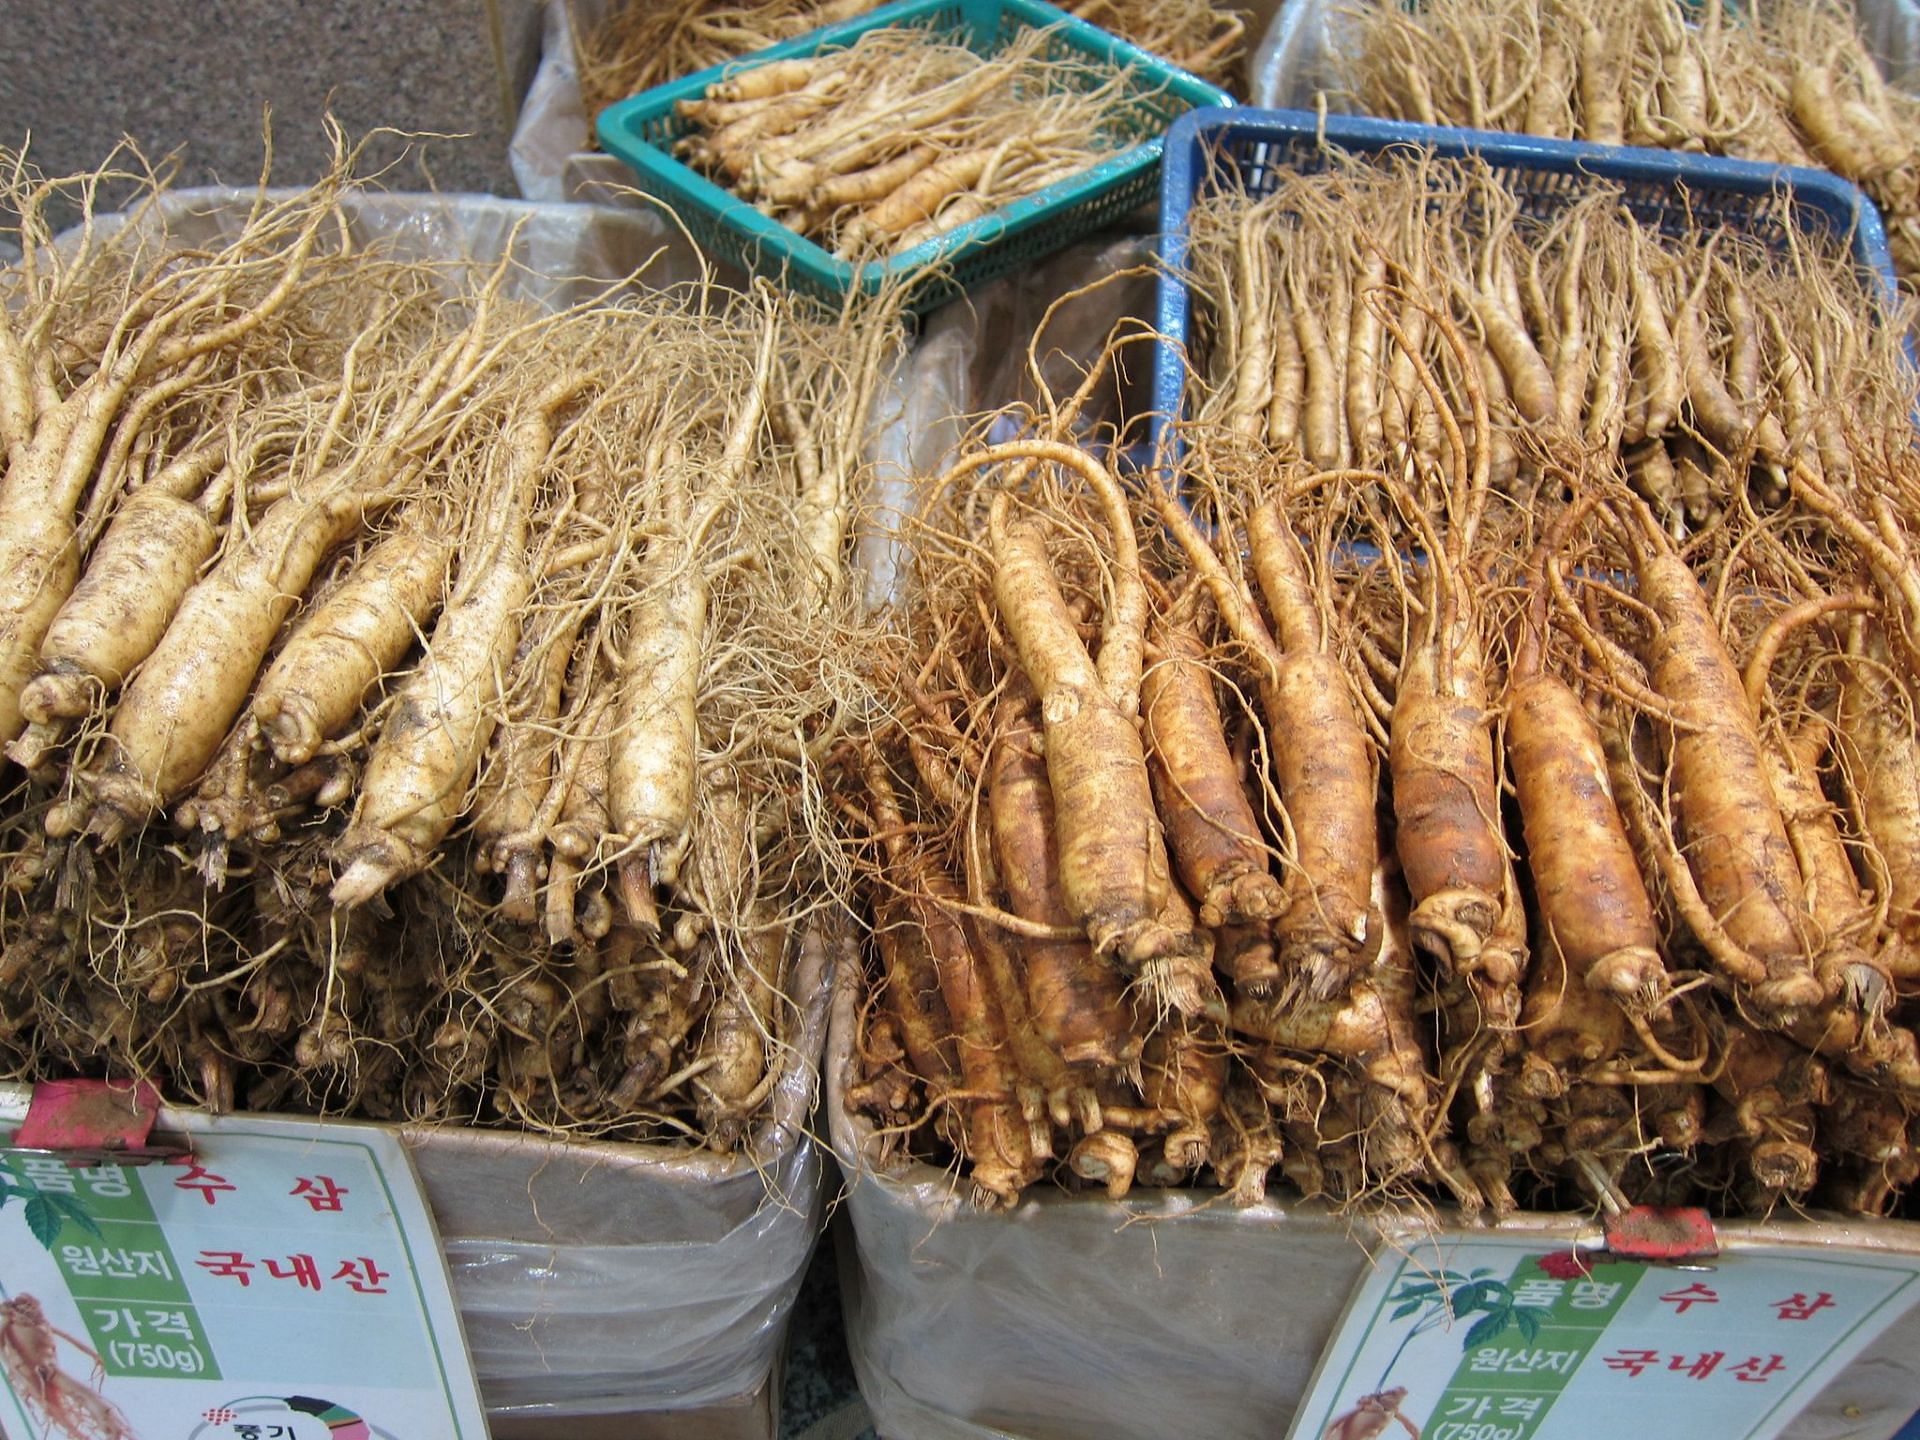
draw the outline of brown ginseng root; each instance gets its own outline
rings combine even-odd
[[[704,1020],[721,979],[715,941],[710,934],[694,938],[689,946],[671,948],[629,926],[614,926],[597,952],[602,973],[611,976],[609,986],[624,1017],[610,1056],[612,1078],[601,1103],[612,1113],[626,1113],[678,1086],[684,1042]]]
[[[217,546],[219,523],[231,494],[234,467],[251,457],[229,457],[226,444],[203,444],[171,463],[118,505],[89,557],[86,570],[50,624],[39,648],[39,671],[20,693],[20,709],[30,727],[8,751],[24,768],[34,769],[71,723],[91,713],[156,646],[178,606]],[[199,486],[216,469],[212,483]]]
[[[555,413],[573,398],[583,382],[570,376],[549,386],[515,415],[504,437],[503,473],[476,518],[467,555],[418,666],[401,686],[370,751],[353,820],[334,848],[343,869],[331,892],[335,905],[361,905],[426,864],[468,804],[470,786],[503,705],[503,680],[519,640],[523,608],[536,585],[527,536],[537,489],[555,433]]]
[[[1336,996],[1358,967],[1377,928],[1371,897],[1375,842],[1373,763],[1354,699],[1340,664],[1324,647],[1321,622],[1303,551],[1276,501],[1255,508],[1246,525],[1256,573],[1275,618],[1279,641],[1263,622],[1250,596],[1198,529],[1184,502],[1163,486],[1154,487],[1155,505],[1213,599],[1228,632],[1252,654],[1280,795],[1295,847],[1284,885],[1284,908],[1272,925],[1282,985],[1301,981],[1316,1000]],[[1229,934],[1225,955],[1239,956],[1243,938]]]
[[[1886,924],[1900,942],[1887,950],[1895,981],[1907,989],[1920,982],[1920,747],[1916,747],[1916,710],[1908,687],[1894,667],[1880,621],[1860,615],[1849,622],[1835,723],[1838,750],[1856,827],[1867,840],[1864,868],[1887,914]]]
[[[1819,1138],[1827,1161],[1816,1200],[1845,1212],[1875,1217],[1887,1214],[1904,1191],[1920,1176],[1920,1152],[1913,1143],[1911,1100],[1879,1089],[1844,1080],[1835,1080],[1830,1098],[1818,1111]]]
[[[1227,740],[1194,613],[1199,592],[1190,586],[1166,615],[1158,619],[1152,633],[1159,655],[1143,676],[1142,693],[1148,763],[1161,819],[1179,878],[1198,902],[1200,922],[1210,928],[1270,920],[1282,911],[1285,896],[1268,871],[1265,844]]]
[[[613,710],[609,810],[613,831],[624,841],[617,872],[620,898],[629,922],[649,929],[657,925],[654,886],[674,884],[691,843],[699,769],[700,672],[708,641],[709,580],[702,542],[715,519],[732,507],[747,475],[765,419],[780,327],[770,314],[762,322],[760,345],[747,391],[732,407],[720,455],[703,478],[697,507],[688,456],[671,444],[665,453],[656,521],[667,533],[650,547],[639,568],[639,591],[627,628],[629,640]]]
[[[1262,925],[1220,926],[1213,932],[1215,941],[1214,962],[1217,969],[1233,981],[1235,992],[1257,999],[1270,998],[1282,988],[1284,975],[1277,958],[1278,953],[1269,927]]]
[[[173,813],[177,826],[201,840],[200,870],[210,883],[219,883],[224,876],[230,843],[248,841],[258,844],[276,838],[278,818],[267,796],[272,770],[269,757],[257,748],[251,726],[243,721],[232,728],[212,761]]]
[[[1611,997],[1588,989],[1550,940],[1536,954],[1521,1016],[1524,1048],[1518,1059],[1515,1088],[1530,1099],[1553,1100],[1578,1087],[1582,1072],[1625,1058],[1633,1051],[1633,1037],[1624,1013]]]
[[[1625,271],[1630,288],[1633,337],[1633,357],[1624,438],[1629,442],[1662,437],[1677,419],[1686,393],[1686,378],[1668,318],[1671,308],[1662,275],[1674,265],[1672,257],[1660,253],[1652,241],[1635,227],[1627,228],[1632,258]]]
[[[964,890],[910,830],[884,762],[876,753],[864,767],[873,825],[886,857],[885,884],[898,892],[901,915],[921,933],[952,1025],[956,1061],[963,1088],[950,1096],[961,1112],[960,1132],[977,1201],[988,1206],[1010,1205],[1039,1174],[1045,1157],[1033,1154],[1029,1128],[1017,1102],[1020,1080],[995,990],[959,916],[966,905]]]
[[[1479,323],[1486,350],[1498,368],[1505,389],[1521,419],[1531,425],[1553,424],[1558,418],[1558,397],[1554,374],[1529,334],[1518,303],[1517,283],[1512,272],[1515,246],[1511,230],[1518,213],[1518,200],[1488,172],[1479,173],[1477,188],[1491,232],[1478,243],[1478,273],[1476,286],[1463,289],[1463,298]]]
[[[1389,761],[1397,826],[1395,842],[1415,903],[1411,918],[1417,942],[1447,969],[1474,975],[1491,989],[1517,985],[1518,970],[1481,970],[1488,943],[1504,908],[1508,869],[1504,843],[1498,829],[1498,790],[1483,658],[1477,628],[1465,618],[1446,624],[1439,600],[1439,564],[1428,564],[1432,579],[1426,613],[1402,663],[1389,730]]]
[[[1786,1034],[1859,1075],[1912,1092],[1920,1088],[1920,1050],[1911,1031],[1890,1023],[1885,1015],[1895,995],[1891,960],[1902,953],[1898,942],[1874,946],[1877,915],[1863,893],[1837,824],[1835,810],[1822,791],[1818,771],[1828,740],[1828,725],[1816,717],[1763,749],[1769,777],[1800,868],[1810,914],[1819,932],[1818,969],[1827,992],[1827,1004],[1790,1022]]]
[[[1508,768],[1518,801],[1542,927],[1559,981],[1597,992],[1636,1016],[1650,1016],[1664,1009],[1668,985],[1656,915],[1613,795],[1600,734],[1576,694],[1545,665],[1548,629],[1544,555],[1535,554],[1530,605],[1521,643],[1510,668],[1505,703]],[[1534,994],[1551,994],[1557,985],[1529,987],[1528,1010],[1534,1010]]]
[[[1121,1131],[1109,1127],[1084,1136],[1074,1144],[1068,1158],[1069,1167],[1075,1175],[1086,1181],[1103,1185],[1108,1200],[1121,1200],[1130,1192],[1140,1168],[1141,1152],[1135,1139]]]
[[[1745,988],[1757,1012],[1786,1021],[1821,1004],[1826,991],[1814,968],[1804,887],[1762,754],[1757,719],[1698,580],[1670,543],[1645,503],[1628,496],[1624,533],[1638,587],[1637,603],[1647,608],[1643,653],[1652,691],[1667,721],[1669,782],[1684,852],[1673,842],[1662,845],[1658,857],[1678,909],[1724,975]]]
[[[1043,1160],[1051,1157],[1053,1145],[1049,1121],[1066,1130],[1077,1122],[1089,1133],[1102,1128],[1097,1092],[1102,1076],[1098,1067],[1069,1063],[1043,1038],[1033,1016],[1014,946],[1014,935],[991,917],[1004,888],[996,867],[990,812],[977,806],[973,790],[960,779],[961,767],[951,762],[909,724],[908,749],[925,789],[948,813],[965,817],[960,850],[967,900],[974,911],[962,920],[966,935],[1004,1025],[1010,1055],[1019,1078],[1015,1097],[1029,1129],[1029,1153]],[[966,771],[979,769],[968,745],[961,746]]]
[[[693,1079],[700,1121],[708,1133],[711,1148],[726,1154],[736,1147],[750,1121],[778,1081],[779,1019],[784,1010],[779,984],[788,941],[786,928],[773,921],[766,906],[757,902],[749,910],[738,953],[733,956],[709,1010],[694,1066],[705,1066]]]
[[[1489,1017],[1516,1013],[1525,957],[1524,926],[1499,948],[1487,943],[1513,904],[1511,865],[1499,822],[1500,802],[1480,619],[1468,565],[1488,500],[1492,465],[1489,406],[1464,339],[1444,311],[1428,314],[1439,330],[1470,404],[1473,442],[1467,449],[1435,376],[1423,362],[1415,370],[1447,429],[1451,457],[1443,510],[1447,529],[1442,536],[1422,499],[1395,481],[1384,487],[1422,548],[1419,610],[1403,653],[1389,725],[1388,761],[1396,826],[1395,847],[1414,903],[1410,918],[1415,941],[1449,973],[1464,974],[1481,992]],[[1399,338],[1398,322],[1388,313],[1382,320]]]
[[[544,791],[529,823],[515,834],[494,840],[494,859],[506,859],[511,899],[516,873],[545,876],[537,904],[548,943],[589,948],[613,928],[616,918],[608,890],[609,868],[602,863],[610,826],[609,793],[613,737],[608,733],[614,693],[606,681],[598,627],[583,643],[576,637],[584,622],[560,608],[547,617],[558,632],[542,638],[562,657],[568,656],[564,703],[547,727],[545,747],[536,750],[525,781],[530,791]],[[474,823],[477,838],[493,838],[493,825],[512,818],[526,801],[482,811],[480,803],[489,800],[483,775]],[[729,833],[737,836],[746,822],[739,810],[736,790],[717,790],[715,800]],[[684,933],[676,942],[681,950],[690,948]]]
[[[1517,1063],[1509,1062],[1510,1082],[1493,1081],[1503,1142],[1561,1171],[1597,1199],[1616,1192],[1629,1165],[1645,1154],[1648,1131],[1664,1139],[1645,1099],[1657,1090],[1675,1090],[1697,1083],[1711,1056],[1702,1035],[1688,1037],[1694,1054],[1676,1055],[1678,1023],[1656,1025],[1629,1003],[1580,982],[1577,970],[1561,954],[1549,932],[1536,948],[1519,1029]],[[1682,1129],[1666,1145],[1684,1152],[1694,1138]]]
[[[1288,526],[1278,500],[1270,500],[1252,510],[1246,527],[1254,572],[1272,619],[1281,655],[1263,700],[1281,800],[1294,834],[1294,863],[1286,875],[1287,906],[1273,927],[1283,972],[1304,977],[1309,994],[1320,999],[1334,994],[1361,963],[1378,922],[1373,907],[1375,767],[1358,708],[1342,667],[1327,645],[1303,546]]]
[[[399,663],[440,601],[453,548],[424,510],[405,512],[395,532],[372,548],[337,589],[299,625],[257,684],[251,705],[252,715],[277,760],[290,767],[308,762],[326,740],[344,730],[360,709],[367,690]]]
[[[608,790],[612,742],[604,727],[611,697],[602,691],[588,699],[576,721],[579,731],[564,738],[554,758],[554,778],[543,811],[554,818],[543,830],[551,851],[547,866],[547,882],[541,902],[546,936],[551,944],[579,944],[601,938],[614,922],[613,908],[603,886],[604,872],[595,867],[609,829]],[[595,668],[590,664],[581,666],[591,678]]]
[[[1528,1076],[1517,1072],[1526,1041],[1520,1029],[1525,999],[1515,987],[1492,991],[1461,972],[1443,979],[1436,992],[1440,1084],[1456,1097],[1456,1128],[1461,1132],[1468,1167],[1495,1212],[1503,1212],[1515,1159],[1536,1152],[1544,1140],[1545,1112],[1538,1095],[1528,1094]],[[1487,944],[1509,949],[1525,936],[1525,910],[1517,904],[1504,911]],[[1590,1004],[1604,1003],[1600,997],[1582,994],[1578,1001]],[[1536,1085],[1538,1089],[1554,1094],[1554,1085]]]
[[[1284,1150],[1280,1129],[1263,1095],[1246,1085],[1229,1085],[1222,1110],[1215,1122],[1210,1162],[1217,1181],[1226,1192],[1230,1203],[1241,1208],[1261,1203],[1266,1197],[1268,1178],[1273,1168],[1281,1163]]]
[[[1210,1152],[1212,1124],[1221,1111],[1228,1078],[1227,1047],[1216,1025],[1200,1019],[1171,1019],[1149,1037],[1142,1058],[1142,1096],[1150,1106],[1178,1118],[1163,1139],[1163,1156],[1172,1167],[1192,1172],[1207,1162]]]
[[[1040,697],[1046,759],[1054,809],[1063,897],[1097,950],[1151,979],[1166,1001],[1187,1013],[1203,1006],[1212,983],[1197,963],[1198,937],[1165,921],[1172,881],[1136,718],[1143,653],[1144,593],[1125,500],[1110,476],[1073,447],[1037,442],[1015,442],[990,448],[965,464],[988,464],[1005,459],[1054,459],[1088,477],[1097,472],[1096,489],[1113,523],[1115,591],[1096,665],[1082,642],[1047,555],[1045,533],[1038,521],[1013,517],[1008,493],[995,494],[989,518],[994,600],[1024,671]]]
[[[1477,1208],[1481,1198],[1471,1184],[1461,1184],[1457,1166],[1433,1145],[1437,1108],[1427,1059],[1421,1047],[1415,1017],[1418,970],[1397,863],[1384,858],[1375,869],[1375,906],[1381,915],[1380,942],[1368,968],[1356,975],[1346,993],[1330,1000],[1293,999],[1277,1006],[1239,999],[1231,1007],[1231,1028],[1240,1035],[1299,1054],[1331,1057],[1348,1063],[1358,1080],[1394,1103],[1368,1102],[1382,1123],[1372,1140],[1381,1154],[1418,1155],[1418,1171],[1449,1188],[1464,1207]]]
[[[1024,676],[1011,676],[1001,707],[989,763],[987,797],[996,866],[1012,912],[1024,920],[1061,932],[1075,925],[1062,893],[1052,800],[1042,747],[1038,702]],[[1110,1069],[1129,1064],[1140,1051],[1119,974],[1083,940],[1020,936],[1014,942],[1023,967],[1028,1012],[1039,1037],[1068,1064]]]
[[[1700,329],[1706,308],[1702,298],[1719,267],[1709,242],[1698,279],[1676,309],[1673,337],[1695,428],[1724,455],[1737,454],[1751,439],[1763,459],[1777,463],[1786,457],[1786,436],[1777,419],[1767,412],[1756,413],[1743,396],[1737,399],[1728,385],[1741,390],[1750,378],[1745,351],[1729,358],[1738,362],[1741,378],[1735,379],[1731,368],[1726,375],[1713,359]],[[1739,313],[1737,308],[1729,312],[1729,322]]]
[[[1099,1075],[1089,1067],[1068,1065],[1040,1036],[1031,1018],[1009,933],[981,915],[967,916],[964,929],[1005,1025],[1008,1046],[1019,1080],[1014,1097],[1029,1130],[1028,1151],[1042,1162],[1052,1158],[1052,1124],[1065,1129],[1078,1122],[1090,1133],[1102,1128],[1096,1090]],[[992,887],[982,872],[992,870],[984,858],[986,838],[976,834],[967,849],[966,869],[971,903],[979,904]]]
[[[917,928],[904,898],[888,895],[877,903],[872,932],[881,972],[877,1001],[909,1070],[925,1092],[927,1108],[936,1118],[948,1116],[949,1094],[960,1087],[953,1021],[947,1009],[925,933]],[[921,1118],[907,1109],[911,1097],[903,1096],[895,1104],[909,1124]]]
[[[502,874],[501,917],[518,925],[533,925],[539,917],[538,887],[545,871],[545,846],[554,806],[553,786],[562,743],[555,734],[578,626],[537,619],[523,629],[520,650],[510,674],[508,712],[493,732],[478,776],[472,820],[475,871]]]
[[[1719,1132],[1732,1141],[1743,1179],[1754,1191],[1747,1204],[1762,1214],[1778,1199],[1799,1197],[1811,1189],[1819,1174],[1820,1158],[1815,1146],[1816,1108],[1830,1098],[1830,1082],[1823,1062],[1784,1038],[1753,1029],[1730,1017],[1721,1017],[1718,1066],[1710,1084],[1727,1108],[1716,1122],[1710,1122],[1709,1135]]]

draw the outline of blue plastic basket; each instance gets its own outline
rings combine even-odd
[[[1396,148],[1422,148],[1444,157],[1480,156],[1519,198],[1524,213],[1550,219],[1589,192],[1595,180],[1620,186],[1625,206],[1642,222],[1676,233],[1690,226],[1724,226],[1784,248],[1789,224],[1845,238],[1858,265],[1875,276],[1889,298],[1896,292],[1894,274],[1879,213],[1858,187],[1824,171],[1650,149],[1611,146],[1301,111],[1236,108],[1195,110],[1181,117],[1168,133],[1162,170],[1161,251],[1153,391],[1155,453],[1167,456],[1166,421],[1182,413],[1192,301],[1184,272],[1188,215],[1195,200],[1229,188],[1260,196],[1276,188],[1282,173],[1312,173],[1326,168],[1325,146],[1355,154],[1376,154]]]
[[[902,0],[859,17],[660,86],[604,110],[596,123],[601,145],[636,171],[640,189],[668,204],[708,252],[835,305],[854,289],[871,295],[906,274],[930,272],[913,291],[911,308],[922,313],[968,287],[1033,262],[1151,201],[1164,133],[1174,118],[1196,107],[1231,106],[1227,93],[1041,0]],[[1075,58],[1131,71],[1131,89],[1117,120],[1134,144],[1088,170],[887,259],[855,266],[777,222],[672,156],[673,144],[694,127],[674,113],[677,100],[701,96],[708,86],[737,69],[849,45],[870,29],[902,25],[920,25],[960,41],[982,56],[997,53],[1024,29],[1056,27],[1045,49],[1050,59]]]

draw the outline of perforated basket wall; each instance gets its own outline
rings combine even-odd
[[[1187,377],[1186,359],[1196,337],[1191,293],[1183,272],[1190,211],[1198,200],[1230,188],[1256,195],[1271,193],[1284,173],[1314,173],[1327,167],[1329,149],[1375,156],[1399,148],[1422,148],[1442,157],[1481,156],[1520,199],[1524,213],[1550,220],[1603,181],[1621,187],[1625,206],[1642,222],[1675,234],[1691,225],[1722,226],[1783,248],[1792,222],[1803,232],[1831,235],[1892,295],[1895,280],[1879,212],[1858,188],[1828,172],[1650,149],[1605,146],[1517,135],[1288,110],[1196,109],[1178,119],[1167,138],[1161,176],[1161,256],[1166,263],[1158,285],[1154,395],[1156,452],[1164,453],[1166,419],[1180,415]]]

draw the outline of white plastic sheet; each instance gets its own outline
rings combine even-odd
[[[1314,108],[1320,91],[1339,91],[1341,79],[1338,45],[1340,0],[1284,0],[1248,63],[1251,103],[1262,108]],[[1336,93],[1326,101],[1331,109],[1344,109]]]
[[[472,194],[444,195],[349,191],[341,202],[355,244],[381,241],[396,258],[489,269],[511,250],[512,268],[505,289],[513,297],[554,309],[583,300],[630,276],[646,287],[661,288],[698,279],[702,272],[702,255],[671,218],[653,207],[630,209],[564,204],[544,204]],[[153,218],[179,244],[194,245],[238,233],[255,191],[208,186],[164,194]],[[109,231],[125,217],[101,217],[98,228]],[[295,192],[275,189],[269,197],[282,198]]]
[[[581,175],[594,172],[591,137],[592,117],[587,114],[576,69],[572,27],[574,21],[589,27],[605,15],[608,0],[547,0],[543,22],[541,59],[518,117],[509,148],[509,163],[523,196],[531,200],[560,201],[580,198]]]
[[[766,1117],[741,1152],[725,1157],[676,1145],[572,1143],[496,1130],[419,1126],[405,1131],[440,1233],[477,1378],[491,1416],[537,1419],[691,1409],[749,1398],[770,1376],[820,1223],[825,1166],[820,1147],[808,1133],[827,1018],[827,958],[817,938],[802,940],[791,989],[803,1001],[800,1023]],[[402,257],[491,267],[511,247],[509,294],[555,307],[586,298],[641,270],[638,283],[663,287],[699,277],[699,255],[672,224],[653,211],[541,204],[487,197],[367,193],[348,194],[342,206],[357,243],[381,239]],[[253,192],[195,188],[167,195],[153,220],[189,246],[236,229]]]
[[[1857,6],[1862,31],[1889,81],[1910,92],[1920,92],[1920,0],[1858,0]]]
[[[591,117],[587,116],[576,69],[569,10],[566,0],[548,0],[543,19],[541,59],[523,103],[509,147],[509,164],[523,196],[530,200],[551,202],[572,199],[563,179],[569,156],[589,149]]]

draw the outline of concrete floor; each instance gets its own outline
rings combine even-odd
[[[791,1319],[782,1394],[781,1440],[877,1440],[866,1408],[859,1396],[844,1337],[835,1251],[835,1240],[850,1241],[851,1232],[844,1224],[833,1224],[817,1246]]]
[[[506,151],[517,110],[540,54],[539,0],[170,0],[140,5],[119,0],[6,0],[0,32],[0,146],[11,148],[31,134],[30,154],[45,174],[72,174],[97,167],[123,137],[132,137],[152,162],[180,151],[182,184],[253,183],[261,167],[263,111],[272,108],[276,176],[288,184],[310,180],[326,159],[322,117],[330,111],[351,136],[379,127],[465,137],[435,142],[423,156],[412,153],[386,181],[394,189],[426,188],[515,194]],[[389,139],[375,153],[396,158],[407,147]]]

